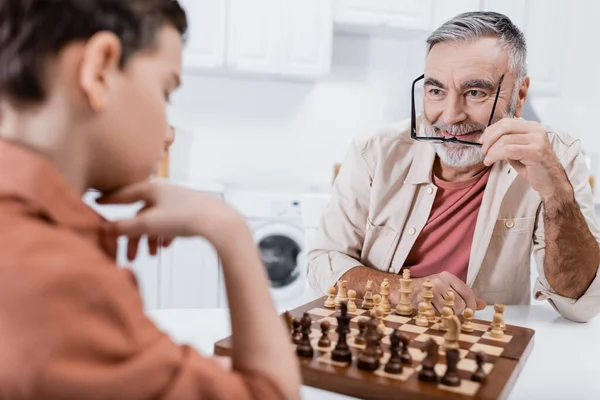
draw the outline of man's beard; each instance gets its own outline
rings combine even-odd
[[[482,163],[485,157],[481,151],[481,147],[465,145],[454,143],[435,143],[434,146],[437,154],[442,162],[450,166],[458,168],[467,168]],[[425,136],[432,137],[442,137],[442,130],[455,135],[463,135],[473,132],[479,131],[483,132],[488,126],[481,123],[471,123],[449,124],[439,121],[437,121],[432,124],[423,117],[423,132]],[[515,113],[516,103],[517,97],[513,96],[511,103],[503,116],[494,119],[493,123],[503,118],[513,118]],[[456,137],[460,140],[460,136]]]

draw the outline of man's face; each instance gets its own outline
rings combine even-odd
[[[425,135],[446,138],[456,137],[461,140],[476,143],[487,126],[491,113],[500,78],[504,73],[504,77],[493,121],[514,116],[516,98],[511,99],[515,82],[515,73],[509,72],[508,51],[499,46],[496,38],[483,38],[473,42],[445,42],[436,44],[429,53],[426,62],[425,70],[423,110]],[[449,143],[435,144],[437,154],[444,163],[456,167],[469,167],[482,162],[484,157],[478,147]]]
[[[101,150],[96,152],[96,164],[104,168],[99,179],[98,189],[108,191],[148,179],[163,156],[165,149],[173,142],[173,132],[166,120],[166,103],[171,92],[179,86],[182,52],[182,40],[178,32],[170,27],[165,27],[157,35],[155,48],[134,55],[114,83],[106,109],[102,116],[104,129],[95,136]]]

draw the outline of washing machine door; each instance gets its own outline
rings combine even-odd
[[[304,268],[305,259],[304,250],[304,234],[301,227],[290,223],[280,222],[268,222],[254,229],[254,238],[259,249],[261,258],[268,275],[271,287],[280,300],[300,294],[305,287],[305,279],[302,272]]]

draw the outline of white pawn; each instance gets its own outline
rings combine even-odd
[[[493,338],[499,339],[503,338],[504,334],[504,333],[501,327],[503,322],[503,319],[501,314],[500,313],[496,313],[493,318],[493,327],[489,335]]]
[[[467,308],[463,311],[464,321],[462,325],[461,330],[466,333],[470,333],[474,332],[474,328],[472,324],[472,320],[474,313],[473,309]]]
[[[449,288],[446,293],[444,299],[444,306],[450,308],[453,312],[454,314],[455,300],[455,296],[453,291]]]
[[[335,308],[336,304],[334,299],[336,291],[335,287],[330,287],[327,291],[327,296],[328,296],[324,304],[324,307],[329,308]]]
[[[426,303],[425,302],[421,302],[418,306],[418,314],[415,322],[417,326],[425,327],[429,327],[429,323],[427,319],[427,315],[428,307]]]
[[[442,308],[441,319],[439,326],[439,330],[443,331],[447,331],[448,329],[447,322],[453,315],[453,310],[447,306]]]
[[[335,304],[338,305],[348,300],[347,291],[347,280],[343,280],[338,282],[338,290],[337,295],[335,298]]]
[[[501,328],[504,332],[506,328],[503,317],[503,314],[505,310],[505,305],[503,304],[494,304],[494,309],[495,313],[501,314],[502,320],[500,328],[500,330]]]
[[[355,312],[357,311],[357,307],[355,302],[356,298],[356,291],[354,290],[349,290],[348,292],[348,296],[347,311],[350,312]]]

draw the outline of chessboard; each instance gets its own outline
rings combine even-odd
[[[424,344],[432,344],[431,339],[440,346],[434,369],[440,379],[447,369],[445,352],[443,347],[445,331],[439,330],[440,316],[426,326],[418,326],[416,322],[417,311],[411,316],[399,316],[393,311],[382,319],[385,326],[381,343],[383,354],[379,368],[373,371],[357,368],[357,358],[366,345],[353,342],[359,333],[358,321],[370,315],[369,311],[361,309],[361,301],[357,300],[357,311],[348,313],[351,318],[346,341],[352,354],[352,363],[332,361],[332,352],[336,345],[337,336],[336,331],[340,314],[339,308],[324,308],[326,296],[289,311],[287,316],[299,319],[306,315],[311,316],[310,341],[314,351],[311,357],[298,357],[303,378],[303,384],[325,390],[364,399],[412,398],[425,399],[502,399],[507,398],[521,370],[533,347],[534,330],[506,324],[503,337],[499,339],[490,336],[491,322],[472,318],[473,333],[460,332],[458,339],[459,360],[457,365],[460,382],[459,386],[445,386],[439,378],[436,382],[423,382],[417,378],[427,355]],[[385,372],[384,367],[390,356],[390,335],[396,329],[409,339],[407,349],[413,361],[404,365],[401,373],[392,374]],[[224,356],[231,355],[231,337],[215,343],[215,354]],[[327,347],[319,347],[319,340],[322,336],[322,321],[328,321],[331,327],[327,334],[332,344]],[[481,382],[472,381],[472,377],[477,368],[485,372],[485,379]],[[477,355],[485,352],[485,361],[476,362]],[[296,352],[297,346],[291,343],[290,351]],[[459,316],[460,321],[464,321],[464,316]]]

